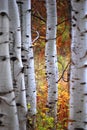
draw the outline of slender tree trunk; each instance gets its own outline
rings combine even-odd
[[[14,56],[10,59],[14,61],[14,72],[13,81],[15,82],[14,85],[15,92],[16,98],[16,102],[18,113],[19,122],[20,130],[26,130],[26,118],[27,110],[26,95],[25,87],[24,74],[24,69],[21,58],[21,33],[20,20],[18,7],[16,1],[17,0],[9,0],[10,13],[11,21],[12,26],[11,27],[14,37],[14,49],[13,47],[14,51]]]
[[[71,53],[71,57],[72,63],[71,67],[70,82],[70,116],[69,125],[68,129],[71,130],[87,130],[87,0],[75,0],[71,0],[72,10],[72,38]]]
[[[36,86],[35,79],[34,64],[34,57],[32,44],[31,31],[31,0],[27,0],[25,4],[26,12],[26,29],[25,36],[26,38],[25,47],[28,51],[27,55],[28,61],[28,69],[27,67],[28,75],[28,80],[27,95],[27,100],[28,106],[31,106],[29,107],[28,108],[28,113],[30,122],[29,123],[33,126],[29,129],[32,130],[36,129],[35,128],[36,116]],[[30,123],[31,121],[32,123],[32,124]]]
[[[47,74],[48,88],[48,97],[47,101],[48,99],[47,104],[49,109],[48,114],[49,116],[54,118],[54,122],[56,123],[57,119],[57,104],[58,92],[57,88],[58,90],[57,82],[58,84],[58,74],[57,59],[56,44],[56,33],[57,17],[56,4],[56,0],[46,0],[47,17],[47,24],[46,39],[45,58],[46,56],[46,70]],[[54,130],[56,129],[54,125]]]
[[[19,130],[19,125],[18,121],[17,112],[15,101],[15,98],[14,91],[12,83],[11,68],[10,62],[9,49],[9,20],[10,18],[8,14],[8,0],[0,0],[0,130]]]
[[[27,74],[26,72],[26,76],[28,79],[26,81],[28,80],[28,84],[26,85],[27,95],[28,112],[28,124],[29,130],[31,130],[35,129],[36,115],[36,88],[35,77],[34,66],[34,62],[33,49],[32,45],[31,30],[31,0],[26,0],[22,2],[24,3],[20,3],[20,0],[18,0],[19,7],[19,11],[21,8],[21,12],[20,13],[22,12],[23,15],[20,15],[22,31],[22,41],[23,45],[24,57],[25,58],[24,62],[26,70]],[[27,60],[27,65],[26,62],[26,58]]]

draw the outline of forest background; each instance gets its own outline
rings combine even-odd
[[[70,4],[68,0],[57,0],[57,13],[58,17],[57,36],[57,40],[58,66],[59,72],[58,91],[58,122],[57,127],[59,130],[63,130],[67,129],[68,122],[68,118],[69,100],[69,76],[70,58]],[[46,36],[46,11],[45,4],[44,0],[32,0],[32,38],[33,40],[36,36],[36,31],[39,32],[39,36],[38,40],[34,43],[33,43],[35,62],[35,70],[36,76],[37,94],[37,128],[40,130],[46,130],[52,125],[52,121],[46,117],[46,113],[45,115],[47,109],[46,105],[47,97],[47,84],[46,77],[45,72],[46,74],[45,65],[45,46],[46,40],[45,42]],[[42,119],[42,123],[41,121]],[[44,127],[45,125],[45,129]]]

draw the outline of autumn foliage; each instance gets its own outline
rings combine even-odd
[[[53,124],[53,119],[47,117],[46,113],[48,109],[46,105],[47,99],[47,88],[48,90],[46,78],[45,72],[46,74],[45,65],[45,60],[44,56],[45,44],[46,26],[46,14],[45,5],[44,1],[33,0],[32,3],[32,11],[33,9],[32,16],[32,23],[35,30],[39,31],[40,35],[40,36],[37,42],[33,45],[34,49],[35,57],[35,70],[36,74],[37,92],[37,130],[50,130]],[[57,0],[58,21],[57,40],[57,45],[58,59],[59,77],[60,78],[64,71],[64,78],[67,79],[68,71],[69,71],[70,53],[70,31],[69,8],[68,9],[69,4],[68,1],[63,1]],[[66,130],[67,128],[68,123],[69,97],[69,80],[66,82],[65,82],[62,77],[58,83],[58,111],[57,115],[58,117],[57,130]],[[36,34],[32,32],[33,40]],[[66,70],[63,70],[66,68],[67,64],[69,64]]]

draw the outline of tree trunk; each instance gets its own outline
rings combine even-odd
[[[26,69],[26,73],[27,71],[26,75],[28,79],[26,81],[28,80],[28,83],[26,87],[27,92],[27,96],[28,112],[28,124],[29,130],[31,130],[35,129],[36,115],[36,88],[35,77],[34,66],[34,62],[33,49],[32,45],[31,30],[31,0],[26,0],[22,3],[20,3],[20,0],[18,0],[19,7],[19,11],[21,8],[21,12],[19,12],[23,14],[24,15],[20,15],[22,31],[22,40],[23,46],[24,56],[26,60],[27,58],[27,64],[25,59],[24,61],[25,67]]]
[[[71,130],[87,130],[87,0],[81,1],[76,0],[71,0],[72,10],[72,36],[71,53],[71,59],[72,63],[71,66],[70,83],[70,116],[69,125],[68,129]]]
[[[14,71],[13,79],[14,83],[14,87],[16,98],[16,102],[18,113],[19,122],[20,124],[19,123],[20,130],[26,130],[26,121],[27,109],[26,96],[24,76],[24,69],[21,58],[21,33],[20,20],[18,7],[16,1],[17,0],[9,0],[10,13],[11,23],[12,27],[11,25],[11,31],[13,32],[14,38],[14,44],[13,42],[14,46],[13,44],[14,48],[13,47],[14,51],[14,56],[10,59],[14,61],[14,66],[13,70],[14,68],[13,72]]]
[[[19,125],[18,121],[17,112],[16,106],[15,99],[14,91],[12,83],[11,68],[10,62],[9,49],[9,20],[10,18],[8,14],[8,0],[0,0],[0,130],[19,130]]]
[[[47,105],[49,109],[48,112],[49,117],[53,117],[54,119],[54,123],[55,121],[54,125],[56,123],[57,119],[57,106],[58,90],[58,85],[57,87],[58,79],[58,74],[57,59],[56,44],[56,33],[57,17],[56,4],[56,0],[46,0],[46,4],[47,16],[47,23],[46,38],[46,46],[45,50],[46,66],[47,79],[48,85],[48,98]],[[55,125],[54,126],[54,130],[56,129]]]

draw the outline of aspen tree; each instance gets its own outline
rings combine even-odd
[[[56,4],[56,0],[46,0],[46,4],[47,16],[47,22],[46,37],[46,46],[45,50],[46,66],[47,79],[48,85],[48,94],[47,105],[49,109],[48,111],[48,115],[51,117],[53,117],[55,122],[57,121],[57,107],[58,91],[58,85],[57,87],[58,79],[58,74],[57,59],[56,43],[56,37],[57,21],[57,15]],[[55,127],[54,129],[56,129]]]
[[[71,35],[72,33],[71,51],[71,65],[70,82],[70,114],[69,119],[70,117],[69,123],[68,130],[87,130],[87,0],[71,0],[72,9],[72,13],[71,17],[72,21],[72,30]]]
[[[35,118],[36,114],[36,86],[35,79],[34,64],[34,60],[33,47],[32,43],[31,30],[31,0],[26,0],[22,2],[24,3],[19,3],[22,1],[18,0],[18,2],[20,13],[21,24],[22,32],[22,39],[23,53],[23,57],[26,59],[23,59],[24,61],[26,73],[27,80],[25,81],[27,81],[26,88],[27,97],[28,113],[28,125],[29,129],[33,130],[35,128],[36,116]]]
[[[11,56],[11,60],[15,61],[14,62],[13,73],[14,74],[13,77],[14,87],[16,98],[16,103],[18,115],[19,123],[20,130],[26,130],[26,120],[27,110],[26,95],[25,83],[24,78],[24,69],[21,58],[21,31],[20,20],[18,7],[16,1],[17,0],[9,0],[9,8],[10,6],[9,12],[11,20],[10,22],[11,26],[10,29],[13,34],[13,45],[14,43],[13,47],[15,48],[13,48],[14,54],[12,58]]]
[[[8,11],[8,0],[0,0],[0,130],[19,130],[19,125],[16,106],[15,100],[15,96],[12,82],[11,67],[10,63],[9,48],[9,24],[10,26],[9,22],[10,18]]]

